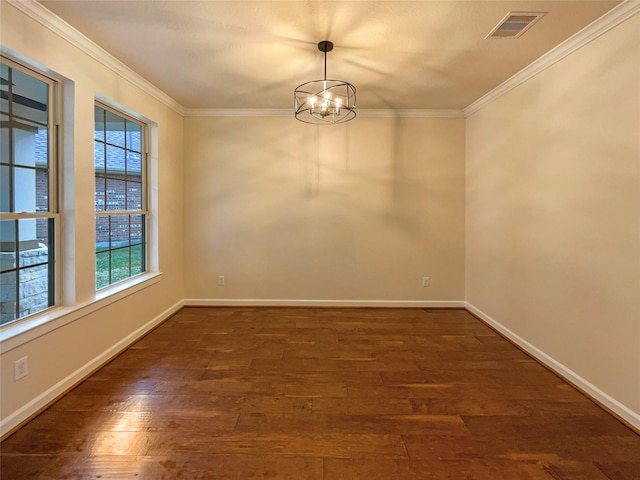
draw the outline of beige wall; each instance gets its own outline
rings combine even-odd
[[[640,17],[636,15],[468,118],[467,122],[466,297],[469,303],[598,389],[625,408],[635,412],[636,423],[640,415]]]
[[[75,242],[75,248],[67,258],[76,262],[73,271],[67,272],[70,279],[64,297],[74,300],[75,304],[91,303],[95,297],[94,260],[93,109],[95,94],[102,95],[158,123],[158,215],[155,219],[159,225],[159,265],[163,274],[159,282],[118,302],[84,316],[58,329],[8,351],[4,345],[0,360],[2,388],[0,402],[1,416],[4,420],[44,395],[52,388],[152,320],[180,304],[184,297],[182,263],[182,117],[121,77],[15,9],[4,1],[1,6],[1,43],[6,48],[52,70],[74,82],[75,90],[73,98],[67,97],[65,101],[73,101],[74,122],[65,134],[74,134],[65,145],[65,154],[71,157],[64,171],[67,202],[64,248]],[[25,355],[29,356],[29,375],[18,381],[13,380],[13,362]]]
[[[362,118],[343,126],[328,128],[303,125],[290,118],[210,118],[181,116],[54,34],[2,2],[1,44],[69,78],[75,85],[73,137],[65,150],[74,154],[64,179],[73,205],[72,224],[65,242],[75,242],[75,267],[68,275],[73,289],[64,295],[78,303],[93,301],[93,231],[92,132],[94,95],[100,94],[158,123],[159,138],[158,181],[160,269],[164,272],[160,282],[2,354],[0,412],[3,420],[42,396],[96,358],[126,341],[154,318],[160,318],[186,298],[206,302],[261,299],[279,301],[466,301],[473,307],[627,409],[640,413],[640,122],[640,19],[637,15],[466,119],[459,119],[425,118]],[[13,382],[13,362],[26,354],[30,359],[29,377]],[[422,288],[421,277],[431,276],[432,287]],[[217,286],[217,276],[226,276],[226,286]]]
[[[185,119],[185,289],[186,299],[249,299],[355,301],[462,301],[464,297],[464,118],[360,118],[348,124],[330,127],[303,124],[292,118],[217,118],[189,117]],[[422,276],[430,276],[432,287],[422,288]],[[217,286],[217,276],[225,275],[226,286]]]

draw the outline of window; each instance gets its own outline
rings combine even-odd
[[[0,325],[40,312],[56,304],[56,235],[58,220],[56,130],[55,123],[57,82],[2,56],[0,76]]]
[[[142,273],[146,271],[146,223],[148,218],[146,191],[146,125],[101,103],[96,103],[95,110],[94,161],[95,169],[96,252],[96,289],[100,289]]]

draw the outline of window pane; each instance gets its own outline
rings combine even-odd
[[[124,136],[125,128],[125,119],[109,111],[105,111],[106,123],[106,140],[108,144],[119,146],[124,148],[125,146]]]
[[[106,150],[106,165],[107,175],[109,176],[113,175],[124,174],[125,170],[125,150],[121,148],[107,145]]]
[[[95,181],[95,211],[104,211],[106,208],[106,179],[101,176],[96,176]]]
[[[130,247],[121,247],[112,251],[111,268],[111,282],[115,283],[131,277],[130,260]]]
[[[97,141],[94,144],[94,167],[97,174],[105,175],[105,144]]]
[[[131,275],[136,275],[142,273],[144,270],[143,247],[140,243],[131,247]]]
[[[0,270],[3,272],[16,269],[17,265],[16,260],[17,257],[16,252],[16,232],[17,220],[0,220]]]
[[[10,70],[8,66],[4,64],[0,64],[0,78],[3,80],[0,80],[0,112],[7,113],[9,112],[8,92],[9,88],[10,78]]]
[[[0,162],[5,163],[10,163],[10,158],[9,137],[8,116],[3,114],[0,117]]]
[[[106,210],[126,210],[126,205],[125,200],[126,186],[124,180],[118,180],[109,178],[106,182],[107,187],[106,196]]]
[[[16,297],[17,271],[13,270],[5,273],[0,273],[0,325],[1,325],[14,320],[17,318],[17,306]],[[0,253],[3,257],[2,262],[4,262],[5,251]]]
[[[33,167],[37,165],[44,167],[48,167],[48,133],[46,128],[40,127],[35,124],[20,122],[14,122],[11,129],[13,140],[13,148],[12,163],[19,165]]]
[[[127,210],[142,210],[142,184],[139,183],[127,182]]]
[[[107,250],[96,254],[96,289],[104,288],[110,284],[110,251]]]
[[[37,132],[35,134],[35,154],[36,166],[47,168],[50,166],[48,165],[49,159],[48,130],[47,128],[39,127]]]
[[[19,270],[19,287],[20,291],[19,300],[19,313],[21,317],[42,311],[53,304],[49,302],[49,264],[44,264]]]
[[[11,171],[10,167],[2,165],[4,166],[0,166],[0,212],[10,212],[10,200],[11,196],[10,181]]]
[[[123,246],[128,246],[130,243],[129,215],[115,215],[110,217],[111,218],[110,229],[110,235],[111,247],[115,248]]]
[[[37,168],[35,171],[36,193],[35,191],[36,199],[36,212],[49,212],[49,171],[46,169]]]
[[[36,187],[37,183],[36,179],[37,173],[36,169],[31,168],[13,167],[14,177],[14,207],[13,211],[18,212],[37,212],[37,203],[38,191]],[[45,184],[44,191],[41,190],[39,194],[48,197],[48,184]],[[46,198],[40,202],[47,202]]]
[[[140,244],[144,242],[145,223],[145,215],[131,215],[130,218],[131,240],[132,245],[136,244]]]
[[[142,169],[141,155],[139,153],[131,152],[127,152],[127,175],[132,177],[136,177],[139,181],[141,179]]]
[[[141,126],[135,123],[126,120],[126,127],[127,131],[126,140],[126,145],[127,149],[140,153],[141,151]]]
[[[130,218],[131,243],[132,247],[131,252],[131,266],[132,270],[131,274],[134,275],[141,273],[146,270],[145,246],[144,242],[145,222],[146,215],[131,215]]]
[[[110,246],[109,238],[110,236],[110,230],[109,225],[110,217],[106,216],[97,216],[96,219],[96,251],[99,252],[109,250]]]
[[[38,242],[43,245],[49,248],[53,248],[53,236],[54,224],[55,220],[52,218],[37,218],[36,221],[36,233]]]
[[[37,237],[37,223],[36,219],[20,219],[18,223],[19,251],[20,257],[19,267],[25,267],[48,262],[48,249],[46,245],[40,243]],[[44,227],[47,228],[46,222]]]
[[[48,100],[49,84],[15,69],[12,69],[12,80],[9,89],[12,93],[13,107],[13,114],[22,118],[32,120],[44,125],[48,124]]]
[[[94,114],[95,124],[94,131],[95,139],[104,142],[105,138],[104,132],[105,130],[104,116],[105,110],[98,106],[94,106]]]

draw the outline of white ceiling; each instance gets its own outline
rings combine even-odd
[[[296,85],[323,77],[323,54],[317,50],[317,42],[327,39],[334,42],[336,48],[328,54],[327,77],[349,81],[356,86],[358,109],[463,109],[557,45],[617,5],[619,0],[555,1],[492,0],[398,1],[313,1],[297,1],[83,0],[39,0],[42,4],[187,108],[291,108]],[[483,39],[509,11],[549,12],[518,39]]]

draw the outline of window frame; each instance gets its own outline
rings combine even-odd
[[[150,182],[149,173],[151,125],[136,115],[128,113],[100,98],[95,98],[94,107],[98,107],[140,127],[141,185],[141,209],[108,210],[106,200],[106,183],[108,179],[107,168],[107,156],[105,151],[104,167],[104,176],[98,177],[96,165],[95,148],[96,142],[104,145],[105,149],[108,144],[106,137],[107,130],[105,125],[105,138],[101,140],[96,139],[94,123],[94,189],[97,178],[103,178],[105,182],[105,203],[104,210],[97,210],[96,205],[97,197],[94,193],[95,235],[95,260],[94,264],[96,268],[95,283],[95,290],[100,294],[114,287],[146,274],[151,273],[149,253],[150,243],[150,209],[149,186]],[[111,252],[117,249],[111,247],[111,232],[109,228],[109,246],[107,250],[103,250],[99,253],[110,252],[109,259],[109,280],[106,285],[98,286],[97,282],[98,268],[97,233],[98,218],[103,217],[109,218],[127,215],[130,223],[133,215],[142,217],[141,230],[141,271],[131,275],[131,230],[129,230],[128,239],[130,256],[129,263],[129,276],[115,281],[111,277],[112,273]],[[124,149],[125,155],[125,180],[126,178],[126,153],[133,150],[126,149],[126,143]]]
[[[39,310],[19,317],[20,300],[18,279],[16,277],[16,318],[0,324],[3,328],[34,317],[44,315],[61,304],[61,272],[60,255],[61,221],[59,192],[60,188],[60,156],[59,145],[61,106],[60,92],[61,88],[60,81],[35,68],[10,57],[2,53],[0,57],[0,61],[10,69],[18,71],[47,85],[47,170],[48,177],[47,194],[48,198],[47,211],[39,211],[37,205],[33,212],[20,211],[16,213],[14,204],[16,192],[15,177],[12,171],[15,165],[15,159],[11,160],[15,154],[13,146],[13,135],[9,135],[9,150],[10,161],[0,163],[9,168],[9,209],[14,211],[0,212],[0,220],[18,222],[22,220],[29,220],[48,219],[49,226],[48,241],[48,251],[51,252],[46,263],[48,267],[47,280],[47,306]],[[9,104],[8,123],[19,122],[21,117],[16,121],[13,117],[11,100]],[[25,268],[17,262],[15,268],[6,271],[16,270],[16,276],[19,271]],[[18,257],[21,250],[18,241],[14,251]],[[33,169],[37,171],[37,165]],[[9,85],[8,91],[12,90]]]

